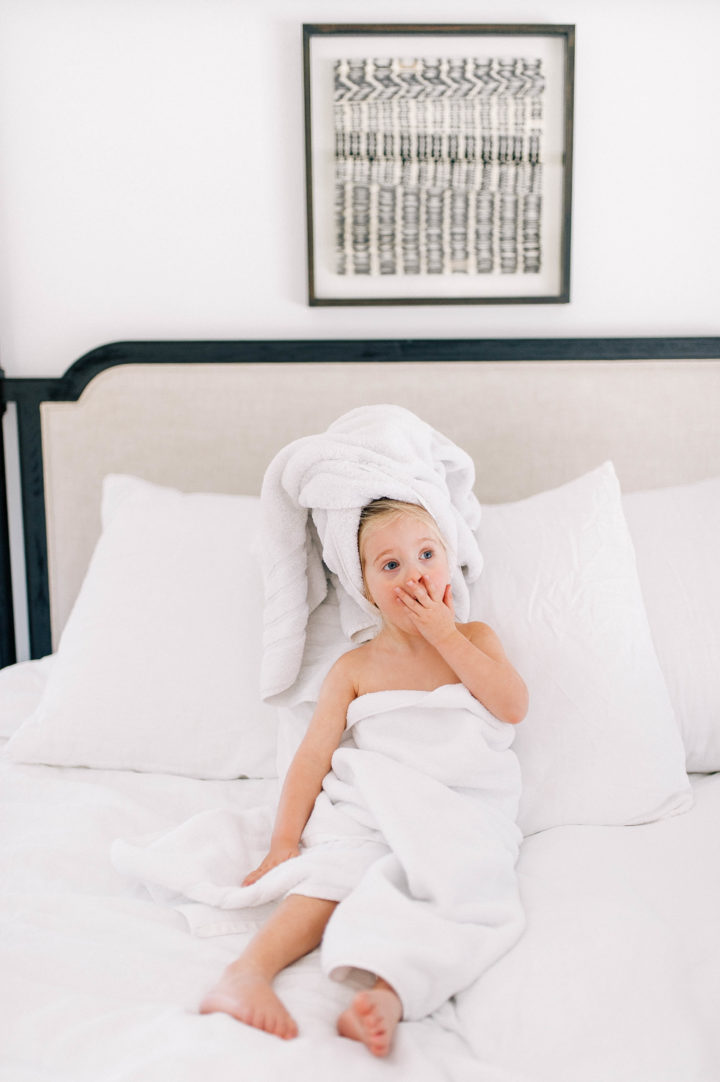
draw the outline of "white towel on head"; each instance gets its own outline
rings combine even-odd
[[[408,410],[394,405],[361,406],[338,418],[325,433],[299,438],[280,451],[267,468],[262,489],[263,513],[262,557],[265,585],[263,696],[270,699],[292,687],[300,672],[309,618],[332,589],[337,591],[341,629],[348,640],[358,643],[372,636],[378,629],[378,611],[364,596],[357,541],[361,509],[374,499],[386,497],[422,505],[432,514],[448,547],[456,617],[467,620],[469,605],[468,584],[479,576],[483,561],[474,535],[480,520],[480,505],[473,493],[475,473],[471,456]]]

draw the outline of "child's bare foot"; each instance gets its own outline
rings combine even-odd
[[[285,1039],[295,1038],[298,1033],[297,1025],[273,990],[270,981],[261,974],[248,971],[236,965],[230,965],[219,982],[205,997],[198,1010],[203,1014],[220,1012],[229,1014],[244,1023]]]
[[[379,981],[372,989],[358,993],[350,1007],[339,1017],[337,1027],[340,1035],[363,1042],[375,1056],[386,1056],[390,1050],[394,1031],[402,1016],[402,1004],[394,990],[385,982]]]

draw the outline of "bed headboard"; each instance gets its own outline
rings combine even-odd
[[[263,471],[273,455],[291,439],[324,429],[338,414],[363,403],[394,402],[408,407],[469,451],[477,464],[477,496],[486,503],[517,499],[562,483],[612,457],[625,491],[680,483],[720,473],[720,338],[663,339],[621,339],[136,342],[111,344],[85,355],[58,379],[5,379],[4,399],[17,405],[31,656],[39,657],[54,648],[78,590],[99,531],[99,498],[102,479],[108,472],[125,472],[190,491],[259,492]],[[15,657],[12,621],[7,619],[10,595],[6,505],[2,500],[0,573],[7,602],[0,632],[0,662],[7,664]]]

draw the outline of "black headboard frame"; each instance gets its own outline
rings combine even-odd
[[[9,516],[3,431],[0,426],[0,667],[14,663],[16,658],[14,611],[10,557]],[[0,422],[5,411],[5,405],[0,396]],[[0,368],[0,389],[4,382],[4,373]]]
[[[32,659],[43,656],[51,651],[47,547],[40,407],[45,401],[76,401],[90,381],[102,370],[124,364],[240,363],[377,361],[410,362],[474,361],[715,359],[720,357],[720,337],[687,338],[473,339],[168,341],[121,342],[105,345],[82,356],[59,378],[4,378],[0,369],[0,413],[4,413],[7,401],[16,403],[30,649]],[[0,431],[0,667],[13,663],[17,656],[13,610],[8,507],[3,436]]]

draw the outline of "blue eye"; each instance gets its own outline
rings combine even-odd
[[[383,569],[392,571],[396,569],[399,565],[398,561],[394,560],[390,560],[385,564]]]
[[[421,559],[425,560],[429,560],[433,557],[434,553],[432,549],[425,549],[421,554]]]

